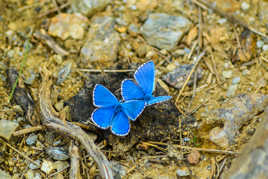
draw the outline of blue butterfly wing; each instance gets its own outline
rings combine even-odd
[[[112,120],[113,117],[115,112],[115,108],[111,107],[106,107],[108,108],[103,107],[102,108],[94,109],[96,110],[92,113],[91,118],[91,119],[95,125],[96,125],[100,128],[105,129],[109,128],[111,126]]]
[[[111,130],[113,134],[120,136],[125,136],[129,133],[130,129],[130,122],[127,116],[123,111],[119,111],[113,118],[111,126]]]
[[[141,87],[136,84],[131,80],[127,79],[126,79],[122,82],[121,89],[121,93],[123,94],[121,94],[124,100],[143,99],[145,94],[144,93]]]
[[[122,107],[124,112],[128,117],[129,118],[134,121],[135,121],[137,117],[141,114],[145,107],[145,101],[143,100],[130,100],[128,101],[127,101],[123,103],[122,102]]]
[[[108,107],[117,105],[119,103],[116,97],[106,88],[103,85],[97,84],[94,89],[93,92],[93,104],[97,107]]]
[[[150,95],[154,91],[155,79],[155,69],[153,61],[150,61],[140,66],[136,71],[134,75],[135,79],[139,85],[143,90],[145,94],[149,94]]]
[[[171,99],[173,97],[169,96],[160,96],[156,97],[152,97],[149,101],[146,102],[148,103],[145,105],[149,106],[147,105],[153,105],[154,104],[163,102]]]

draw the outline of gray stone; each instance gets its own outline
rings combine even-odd
[[[31,145],[35,144],[36,141],[38,137],[36,134],[31,134],[27,137],[26,142],[27,145]]]
[[[141,32],[142,34],[148,42],[148,43],[161,49],[165,49],[169,50],[175,47],[180,39],[182,38],[184,33],[189,29],[191,22],[187,19],[185,17],[179,16],[172,16],[167,14],[161,13],[154,13],[149,15],[149,17],[141,28]]]
[[[69,156],[67,152],[64,148],[60,147],[49,147],[46,151],[48,155],[54,159],[55,160],[65,160],[69,159]]]
[[[104,17],[97,17],[93,20],[91,24],[91,28],[89,30],[87,41],[84,45],[82,49],[81,48],[82,61],[85,65],[89,64],[93,61],[112,61],[116,59],[120,40],[120,36],[119,36],[118,32],[115,31],[114,28],[115,23],[113,18],[111,17],[106,16]]]
[[[72,9],[74,12],[78,12],[88,16],[90,16],[94,14],[99,11],[103,10],[111,1],[112,0],[70,0]]]
[[[41,164],[41,161],[39,160],[35,160],[36,163],[40,165],[33,164],[35,163],[30,163],[29,166],[29,168],[33,170],[36,169],[40,168]]]
[[[268,109],[266,106],[265,112],[263,116],[264,118],[258,126],[254,135],[250,140],[248,144],[245,145],[237,158],[232,161],[232,165],[229,169],[224,171],[222,178],[239,179],[255,179],[268,178],[268,123]]]
[[[209,115],[204,117],[208,120],[206,121],[213,120],[214,122],[217,120],[224,121],[224,127],[222,128],[216,127],[211,130],[209,135],[210,140],[214,143],[220,146],[225,148],[234,143],[235,142],[235,138],[239,132],[240,128],[250,120],[257,114],[264,109],[267,105],[268,101],[268,95],[256,94],[249,95],[245,94],[241,94],[237,96],[230,99],[224,103],[220,104],[221,107],[214,110],[211,109],[208,111]]]
[[[17,122],[9,120],[2,119],[1,121],[0,119],[0,136],[8,140],[9,140],[11,136],[16,129],[19,125]]]
[[[240,77],[234,77],[232,80],[232,84],[238,84],[240,81]]]
[[[174,70],[168,73],[162,77],[164,81],[170,85],[175,88],[180,89],[183,85],[188,76],[194,65],[192,64],[187,64],[183,65],[178,65],[178,67]],[[204,71],[200,68],[197,68],[197,79],[201,79],[202,77],[202,71]],[[194,80],[194,76],[192,75],[187,85],[192,85]]]
[[[60,70],[58,73],[57,85],[58,84],[60,84],[65,81],[66,77],[67,78],[71,71],[72,63],[66,63],[68,64],[64,65],[65,66],[61,69]]]

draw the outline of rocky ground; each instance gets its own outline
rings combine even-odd
[[[268,76],[268,0],[215,0],[98,0],[27,0],[23,1],[5,0],[0,2],[0,98],[0,178],[92,178],[102,176],[118,178],[254,178],[267,177],[267,164]],[[140,65],[152,59],[156,66],[156,84],[155,95],[171,95],[173,100],[148,107],[136,121],[131,123],[130,133],[125,137],[114,136],[110,131],[97,128],[90,120],[91,113],[95,108],[92,103],[92,91],[96,83],[106,85],[119,99],[121,81],[126,78],[133,78],[133,73]]]

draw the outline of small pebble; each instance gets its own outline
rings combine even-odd
[[[232,80],[232,84],[238,84],[240,81],[240,77],[234,77]]]
[[[232,84],[234,85],[230,85],[227,91],[227,92],[226,96],[229,97],[234,96],[236,92],[237,88],[237,84]]]
[[[200,152],[196,151],[197,150],[192,150],[190,154],[187,155],[187,161],[191,164],[195,165],[198,164],[201,156]]]
[[[115,161],[112,161],[111,163],[110,161],[112,169],[116,177],[115,178],[119,177],[120,178],[124,177],[126,174],[126,168],[119,163]]]
[[[49,147],[46,151],[49,156],[50,154],[50,158],[51,157],[55,160],[65,160],[69,159],[69,157],[68,153],[64,148],[60,147]]]
[[[29,168],[33,170],[36,169],[40,168],[41,161],[40,160],[36,160],[34,161],[40,165],[38,166],[33,163],[30,163],[29,166]]]
[[[190,175],[189,169],[185,167],[177,169],[176,173],[177,177],[185,177]]]
[[[190,140],[190,138],[186,137],[184,137],[184,142],[189,142]]]
[[[250,71],[247,69],[246,69],[242,71],[242,75],[244,75],[245,76],[250,74]]]
[[[25,178],[28,179],[42,179],[40,172],[39,174],[38,171],[30,170],[28,170],[25,175]]]
[[[247,11],[250,7],[250,5],[246,2],[242,2],[241,7],[241,8],[243,11]]]
[[[139,32],[139,31],[138,27],[134,24],[130,24],[128,28],[128,31],[131,36],[136,36]]]
[[[257,46],[257,48],[262,48],[264,44],[265,43],[261,40],[258,40],[256,44]]]
[[[266,45],[263,45],[262,49],[264,50],[262,51],[268,51],[268,44],[264,44]]]
[[[31,134],[27,137],[26,142],[27,145],[31,145],[35,144],[36,141],[38,137],[36,134]]]
[[[217,145],[222,147],[225,148],[229,146],[229,142],[228,137],[224,130],[218,127],[216,127],[212,129],[209,134],[210,138],[209,136],[210,141],[211,141]]]
[[[53,162],[46,160],[44,160],[41,167],[41,171],[45,172],[46,174],[50,174],[54,168],[53,163]]]
[[[7,120],[4,119],[0,120],[0,137],[2,137],[6,139],[7,140],[9,140],[11,136],[15,131],[16,129],[19,125],[17,122],[11,120]]]
[[[70,1],[72,10],[75,12],[81,13],[87,16],[91,16],[104,9],[111,1],[111,0],[78,0],[72,0]]]
[[[64,169],[69,167],[69,163],[66,161],[57,161],[53,163],[53,168],[57,170],[58,171],[62,171]]]
[[[227,20],[226,18],[222,18],[218,20],[218,23],[222,25],[223,24],[228,21]]]
[[[231,78],[232,76],[232,71],[230,70],[226,71],[223,71],[222,74],[224,78]]]

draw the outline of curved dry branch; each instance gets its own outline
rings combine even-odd
[[[98,166],[101,174],[103,178],[112,179],[113,177],[112,170],[111,170],[109,161],[107,160],[105,156],[99,149],[95,144],[94,142],[80,127],[73,124],[69,122],[64,122],[54,115],[53,112],[55,113],[52,107],[51,108],[50,93],[50,88],[52,84],[51,80],[49,80],[49,73],[45,66],[43,67],[41,71],[42,75],[42,81],[39,93],[40,111],[43,118],[42,122],[46,127],[54,129],[54,130],[68,134],[69,136],[73,138],[78,139],[85,148],[89,155],[94,159]]]

